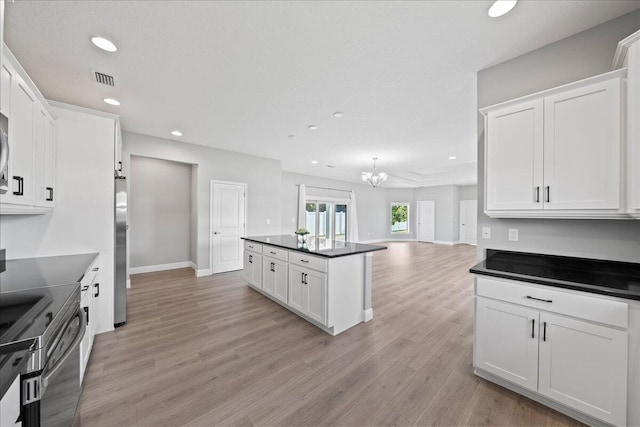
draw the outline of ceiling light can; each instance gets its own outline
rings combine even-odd
[[[338,111],[334,113],[334,117],[339,118],[343,117],[345,113]]]
[[[491,6],[488,11],[488,15],[493,18],[496,18],[504,15],[511,11],[515,6],[518,0],[496,0]]]
[[[311,124],[313,125],[309,125],[308,127],[310,130],[314,130],[318,129],[317,125]]]
[[[119,106],[120,104],[121,103],[117,100],[113,98],[104,98],[103,101],[108,104],[111,105],[115,106]]]
[[[99,48],[108,52],[113,52],[117,51],[117,48],[114,43],[107,39],[102,37],[96,36],[95,36],[91,38],[91,42],[96,46]]]
[[[175,136],[180,137],[183,135],[182,132],[178,131],[179,130],[175,130],[171,132],[171,135]]]

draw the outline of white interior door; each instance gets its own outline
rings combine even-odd
[[[477,245],[477,200],[460,200],[460,242]]]
[[[418,241],[427,242],[435,242],[435,200],[430,200],[428,201],[417,201],[418,211]]]
[[[212,181],[211,186],[211,235],[212,273],[217,273],[243,269],[243,245],[241,239],[245,232],[245,204],[246,184],[238,183],[229,183]]]

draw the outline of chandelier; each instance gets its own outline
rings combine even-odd
[[[368,183],[373,187],[375,187],[379,185],[387,179],[387,174],[382,172],[378,172],[376,167],[376,163],[377,157],[373,157],[372,159],[374,163],[372,172],[364,172],[361,174],[362,180]]]

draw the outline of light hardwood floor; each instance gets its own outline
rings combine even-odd
[[[128,323],[114,332],[97,335],[90,360],[76,423],[87,426],[140,426],[285,425],[293,426],[336,425],[370,426],[391,425],[581,425],[574,420],[472,375],[473,277],[467,270],[475,263],[475,248],[467,245],[448,246],[419,243],[390,243],[387,251],[375,252],[373,266],[373,320],[332,337],[247,287],[240,271],[196,278],[191,268],[132,276],[132,287],[128,295]]]

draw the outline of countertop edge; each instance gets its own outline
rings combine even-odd
[[[519,274],[487,269],[477,264],[468,271],[475,274],[493,277],[509,279],[559,288],[581,291],[596,294],[620,298],[640,301],[640,293],[627,292],[617,289],[603,286],[564,281],[560,280]]]
[[[380,250],[384,250],[389,249],[385,246],[376,246],[375,249],[370,249],[341,254],[329,254],[318,252],[314,252],[298,248],[294,248],[287,246],[269,242],[269,243],[264,242],[260,240],[254,239],[250,237],[243,237],[240,239],[253,242],[264,245],[268,245],[298,252],[313,256],[317,256],[330,259],[348,256],[358,255],[371,252],[375,252]]]

